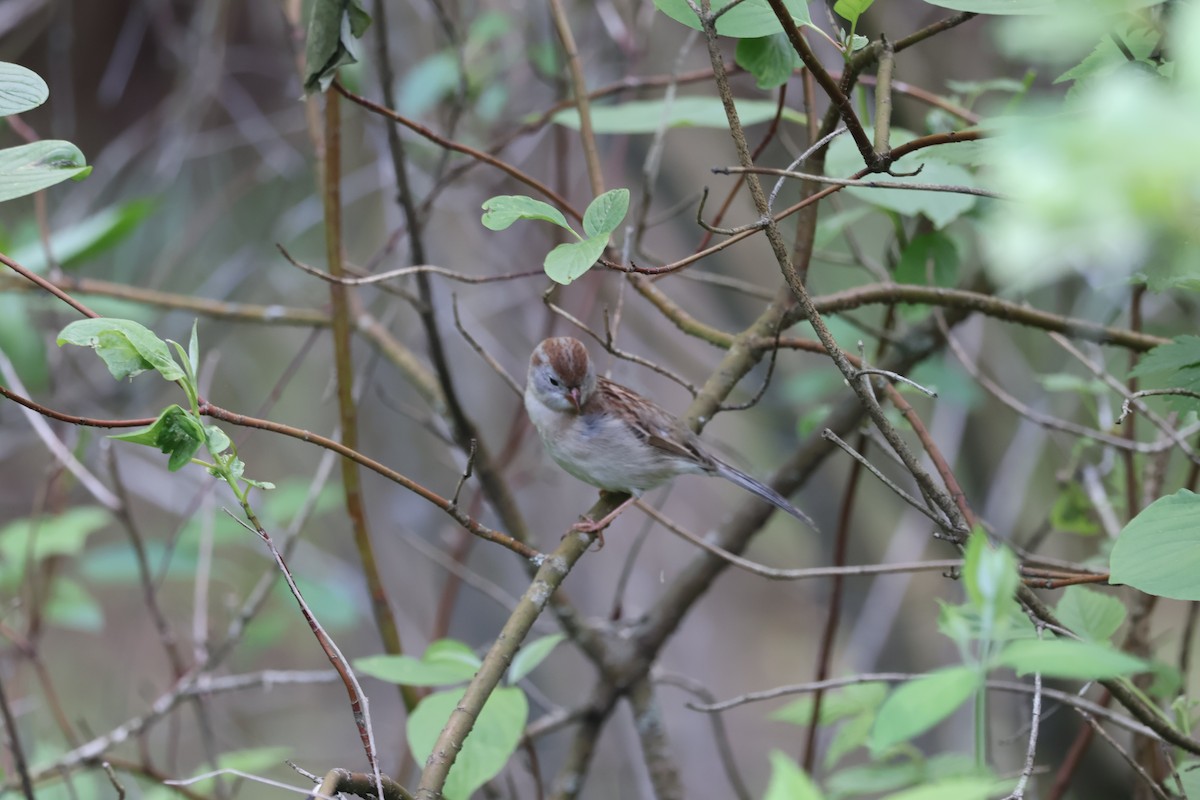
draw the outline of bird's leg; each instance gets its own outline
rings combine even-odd
[[[629,495],[626,500],[598,521],[594,521],[585,517],[573,525],[571,530],[586,533],[597,533],[598,550],[603,548],[604,544],[603,530],[622,512],[637,499],[635,495]],[[601,490],[606,497],[614,493]]]

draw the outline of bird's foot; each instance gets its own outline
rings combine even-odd
[[[595,534],[598,543],[596,549],[601,550],[605,544],[603,530],[611,524],[636,498],[634,496],[630,496],[600,520],[594,520],[583,515],[579,522],[575,523],[569,530],[586,534]],[[613,496],[612,492],[602,491],[605,497]]]

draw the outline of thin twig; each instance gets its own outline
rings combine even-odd
[[[961,559],[938,560],[889,564],[876,564],[836,567],[819,567],[788,569],[770,568],[729,552],[713,544],[706,539],[690,532],[639,499],[635,504],[642,511],[673,533],[733,566],[764,578],[784,581],[818,579],[838,575],[855,576],[933,571],[947,572],[959,569],[963,563]]]
[[[844,179],[777,168],[756,166],[746,167],[729,166],[731,167],[715,167],[711,170],[717,174],[763,174],[812,181],[836,186],[935,192],[961,194],[997,199],[1009,199],[994,191],[977,187],[942,184],[931,184],[912,182],[896,182],[854,179]]]
[[[927,517],[939,527],[952,533],[952,525],[936,514],[934,510],[900,487],[832,431],[827,428],[822,431],[822,436],[836,445],[869,471],[886,486],[912,507]]]

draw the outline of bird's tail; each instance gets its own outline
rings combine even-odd
[[[794,506],[786,499],[773,489],[747,474],[732,466],[721,461],[714,459],[717,474],[737,485],[755,494],[796,518],[815,531],[819,531],[816,525],[808,515]]]

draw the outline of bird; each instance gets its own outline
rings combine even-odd
[[[682,474],[717,475],[749,491],[815,529],[813,521],[773,489],[710,453],[697,435],[676,417],[630,388],[597,375],[586,346],[576,338],[566,336],[546,338],[532,351],[524,394],[525,409],[551,458],[570,475],[606,492],[628,494],[629,498],[600,520],[583,519],[571,528],[586,533],[598,533],[641,494]]]

